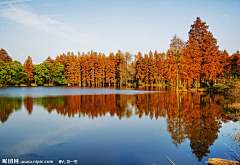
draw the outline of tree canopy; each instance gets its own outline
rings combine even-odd
[[[0,49],[0,54],[1,68],[0,73],[1,79],[0,81],[2,85],[11,85],[25,83],[35,83],[39,85],[47,84],[75,86],[129,86],[138,86],[142,85],[151,86],[162,86],[169,85],[177,88],[199,87],[205,85],[210,85],[219,81],[223,78],[230,77],[238,77],[240,70],[240,56],[239,51],[230,56],[226,50],[220,51],[216,39],[209,30],[209,26],[199,18],[198,16],[191,26],[188,33],[189,39],[185,42],[175,34],[170,42],[169,49],[165,52],[160,53],[156,51],[143,54],[140,51],[135,55],[128,52],[123,52],[119,50],[115,53],[111,52],[108,56],[100,52],[89,51],[76,54],[69,52],[58,55],[54,60],[50,56],[42,63],[38,65],[34,65],[30,56],[26,60],[23,65],[15,60],[13,63],[12,59],[4,49]]]

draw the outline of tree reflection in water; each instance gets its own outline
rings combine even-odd
[[[0,121],[3,123],[7,121],[10,115],[11,114],[12,114],[14,110],[16,111],[21,109],[22,105],[22,98],[20,97],[0,97]]]
[[[223,96],[215,95],[192,93],[188,92],[184,93],[168,92],[159,92],[161,93],[156,93],[136,95],[89,95],[69,96],[47,97],[41,97],[35,98],[29,97],[23,98],[14,98],[0,97],[0,119],[2,123],[6,122],[9,116],[14,110],[19,110],[22,106],[22,101],[24,102],[24,106],[30,115],[33,110],[33,104],[36,105],[41,106],[49,112],[56,111],[58,114],[70,117],[74,117],[75,115],[82,116],[87,116],[92,119],[110,114],[112,117],[117,116],[120,120],[124,117],[128,118],[135,114],[140,118],[144,115],[156,120],[160,117],[166,118],[167,122],[168,132],[171,133],[171,137],[174,145],[178,148],[181,143],[186,139],[190,139],[190,146],[193,152],[197,157],[199,161],[210,152],[209,148],[213,145],[214,141],[218,138],[219,129],[221,128],[222,122],[228,122],[228,119],[225,114],[220,103],[224,100]]]
[[[33,97],[27,96],[29,97],[25,97],[24,100],[24,106],[27,111],[28,111],[29,115],[32,114],[33,109],[33,105],[34,101],[33,102]]]

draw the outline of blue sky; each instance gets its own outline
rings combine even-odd
[[[108,56],[110,52],[116,53],[119,49],[124,52],[128,51],[132,54],[136,54],[140,51],[144,54],[150,51],[166,52],[169,47],[170,41],[175,34],[186,42],[188,39],[188,34],[191,24],[199,17],[209,25],[209,29],[217,40],[220,50],[226,49],[229,54],[235,53],[240,47],[240,0],[205,0],[183,0],[185,1],[175,0],[164,1],[156,0],[73,0],[0,0],[0,48],[6,49],[8,53],[13,59],[24,63],[28,56],[31,56],[34,64],[38,64],[44,61],[49,56],[55,59],[56,56],[69,51],[77,54],[78,51],[82,52],[93,51],[105,53]]]

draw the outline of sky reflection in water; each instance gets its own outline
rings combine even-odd
[[[116,88],[91,88],[85,87],[87,88],[81,87],[83,88],[75,87],[4,87],[0,88],[0,96],[17,97],[23,97],[30,96],[35,97],[52,96],[56,96],[75,95],[100,95],[119,94],[127,94],[131,95],[138,94],[143,94],[159,92],[161,91],[152,91],[138,90],[134,90],[130,89],[120,90]]]
[[[170,157],[176,164],[193,164],[188,155],[188,153],[195,162],[206,160],[210,157],[217,157],[226,158],[224,152],[228,151],[226,147],[223,143],[230,143],[228,139],[220,135],[239,123],[234,123],[224,115],[225,113],[223,108],[221,108],[222,96],[214,95],[202,95],[191,93],[183,93],[178,96],[173,92],[156,92],[138,95],[138,94],[85,95],[51,96],[34,97],[26,95],[29,91],[23,92],[24,97],[0,97],[0,119],[2,123],[0,127],[1,133],[0,140],[5,143],[0,143],[0,158],[39,159],[52,159],[57,165],[59,159],[71,160],[76,159],[82,164],[171,164],[166,156]],[[17,94],[22,92],[22,88],[12,88]],[[49,93],[48,88],[42,88],[41,92]],[[30,90],[40,90],[32,88]],[[100,91],[106,89],[97,89]]]

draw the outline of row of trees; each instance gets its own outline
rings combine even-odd
[[[3,48],[0,51],[0,84],[3,85],[13,85],[26,84],[30,85],[30,83],[34,82],[39,85],[43,85],[43,83],[50,82],[58,85],[62,85],[67,84],[67,80],[63,74],[64,66],[59,63],[56,62],[49,57],[47,60],[42,63],[38,65],[33,65],[30,55],[23,65],[18,61],[14,60],[13,62],[12,59]]]
[[[133,55],[128,52],[124,53],[119,50],[116,54],[112,53],[107,56],[103,53],[98,53],[93,51],[86,53],[82,53],[78,52],[78,56],[71,52],[59,55],[54,60],[49,57],[42,63],[38,65],[33,65],[30,56],[25,62],[23,66],[17,61],[12,62],[12,59],[7,54],[5,50],[1,49],[0,58],[1,61],[0,66],[0,83],[4,85],[7,84],[11,85],[14,84],[27,83],[29,84],[34,82],[39,85],[46,83],[58,85],[79,86],[106,86],[137,85],[162,85],[169,84],[178,88],[192,86],[199,87],[205,84],[209,86],[223,78],[226,78],[239,76],[240,53],[238,51],[230,57],[226,50],[220,51],[216,40],[208,29],[208,26],[198,16],[196,20],[192,25],[189,32],[189,40],[185,42],[175,35],[171,41],[170,46],[166,53],[151,52],[143,55],[140,51],[137,55]]]

